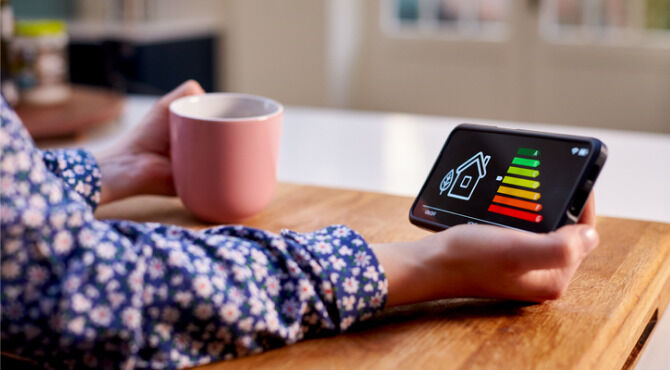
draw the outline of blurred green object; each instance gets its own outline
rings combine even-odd
[[[396,5],[397,15],[398,19],[402,22],[416,22],[419,16],[419,7],[418,0],[396,0]]]
[[[68,60],[67,56],[68,40],[65,21],[44,19],[42,20],[25,20],[17,21],[14,28],[14,35],[10,52],[12,73],[14,80],[19,88],[21,100],[31,104],[46,105],[60,103],[68,99],[70,91],[68,84]]]
[[[66,30],[66,26],[65,22],[56,20],[22,20],[16,22],[15,29],[15,35],[19,37],[36,37],[65,34]]]
[[[652,29],[670,29],[670,0],[647,0],[647,28]]]
[[[75,14],[75,0],[12,0],[12,6],[17,19],[71,19]],[[78,1],[82,3],[85,1]]]

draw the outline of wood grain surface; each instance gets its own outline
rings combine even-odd
[[[206,365],[203,369],[231,369],[264,368],[283,369],[312,368],[506,368],[510,369],[545,368],[589,368],[616,369],[633,365],[649,331],[644,330],[654,317],[660,318],[670,301],[670,224],[600,217],[597,226],[602,243],[582,264],[565,295],[557,301],[530,305],[517,302],[475,299],[452,299],[390,309],[359,325],[351,332],[337,336],[309,340],[254,356]],[[413,199],[374,193],[287,184],[280,184],[272,203],[260,214],[241,223],[277,232],[284,227],[304,232],[335,223],[346,224],[363,234],[370,243],[399,241],[420,238],[428,234],[408,223],[408,212]],[[193,228],[208,227],[188,214],[177,198],[137,197],[101,207],[96,214],[101,218],[116,218],[171,223]]]

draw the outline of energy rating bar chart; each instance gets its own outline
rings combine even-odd
[[[540,162],[539,158],[540,150],[529,148],[519,148],[512,161],[512,165],[508,167],[507,174],[501,179],[504,185],[500,185],[488,209],[491,212],[535,223],[539,223],[543,220],[543,216],[539,213],[542,209],[542,205],[537,202],[541,197],[540,193],[536,191],[540,186],[540,181],[537,179],[540,174],[539,170]]]

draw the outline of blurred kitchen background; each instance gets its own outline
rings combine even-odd
[[[288,105],[329,107],[573,125],[670,133],[670,0],[200,0],[48,0],[3,0],[3,93],[10,96],[13,88],[34,105],[46,102],[26,94],[40,86],[40,67],[30,60],[41,53],[50,57],[48,65],[63,66],[68,86],[102,86],[122,94],[163,94],[187,78],[197,79],[207,91],[238,91],[270,96]],[[45,101],[50,105],[66,95],[51,94]],[[11,27],[10,8],[16,25]],[[33,45],[38,51],[25,51]]]

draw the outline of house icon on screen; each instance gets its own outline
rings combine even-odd
[[[484,178],[486,175],[486,167],[491,157],[488,155],[484,156],[483,152],[479,152],[457,167],[454,181],[447,195],[451,197],[468,201],[472,195],[480,179]]]

